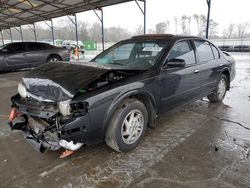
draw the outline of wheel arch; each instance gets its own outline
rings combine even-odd
[[[156,102],[154,98],[149,92],[145,91],[137,90],[133,90],[122,95],[117,98],[114,101],[110,106],[105,116],[104,121],[104,125],[105,131],[106,131],[109,122],[112,117],[112,116],[122,103],[125,99],[132,98],[134,98],[142,102],[145,106],[148,112],[148,126],[151,127],[155,127],[156,111]]]

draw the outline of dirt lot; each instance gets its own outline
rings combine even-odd
[[[21,133],[17,132],[11,132],[7,124],[11,96],[16,93],[16,86],[25,72],[21,72],[0,74],[0,187],[51,187],[55,188],[88,187],[157,187],[199,187],[250,187],[250,55],[244,54],[235,54],[237,71],[237,75],[230,90],[222,104],[211,104],[205,98],[161,116],[158,120],[156,128],[148,130],[145,138],[138,148],[128,153],[116,153],[103,144],[82,148],[77,154],[65,159],[59,159],[60,151],[41,154],[36,151],[26,142]]]

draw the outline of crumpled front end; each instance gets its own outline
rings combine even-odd
[[[85,66],[76,64],[58,63],[51,63],[45,66],[41,66],[31,71],[23,77],[22,81],[18,86],[18,95],[11,97],[13,114],[10,120],[11,129],[20,130],[24,133],[26,139],[40,151],[51,150],[56,150],[62,147],[71,150],[78,150],[83,144],[90,145],[103,141],[103,128],[101,124],[96,125],[91,118],[92,127],[90,124],[90,117],[91,110],[88,102],[94,92],[98,89],[104,88],[110,84],[111,85],[128,77],[137,74],[139,71],[121,70],[112,70],[90,66]]]
[[[29,143],[36,149],[41,152],[50,151],[54,151],[63,148],[70,150],[78,150],[87,140],[87,128],[89,124],[89,120],[87,111],[86,106],[82,105],[82,109],[78,109],[78,107],[73,108],[74,112],[69,115],[65,116],[61,114],[57,103],[53,102],[43,102],[43,103],[27,98],[22,98],[19,94],[11,97],[12,105],[12,110],[10,116],[10,120],[9,124],[12,130],[17,130],[22,131],[24,136]]]

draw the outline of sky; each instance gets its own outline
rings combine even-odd
[[[174,34],[175,30],[174,17],[180,17],[184,14],[188,16],[193,16],[193,14],[207,14],[207,5],[206,0],[147,0],[147,29],[154,28],[156,23],[162,22],[168,20],[170,21],[170,32]],[[211,0],[211,19],[215,20],[219,24],[218,28],[219,34],[231,23],[239,23],[250,22],[250,0]],[[105,27],[119,26],[127,29],[130,31],[134,31],[138,25],[143,25],[143,16],[140,10],[137,6],[135,2],[130,2],[104,8],[104,23]],[[76,14],[79,21],[80,20],[91,23],[97,22],[99,21],[93,11],[89,11],[85,12]],[[194,20],[191,24],[191,30],[194,35],[196,31]],[[143,6],[143,3],[140,4]],[[179,30],[180,33],[180,27]]]

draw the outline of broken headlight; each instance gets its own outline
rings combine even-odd
[[[88,111],[88,103],[86,102],[73,102],[69,105],[71,106],[71,111],[74,117],[77,117],[85,115]]]
[[[25,87],[22,83],[19,83],[18,86],[18,91],[19,95],[23,98],[26,98],[27,96],[27,91]]]

